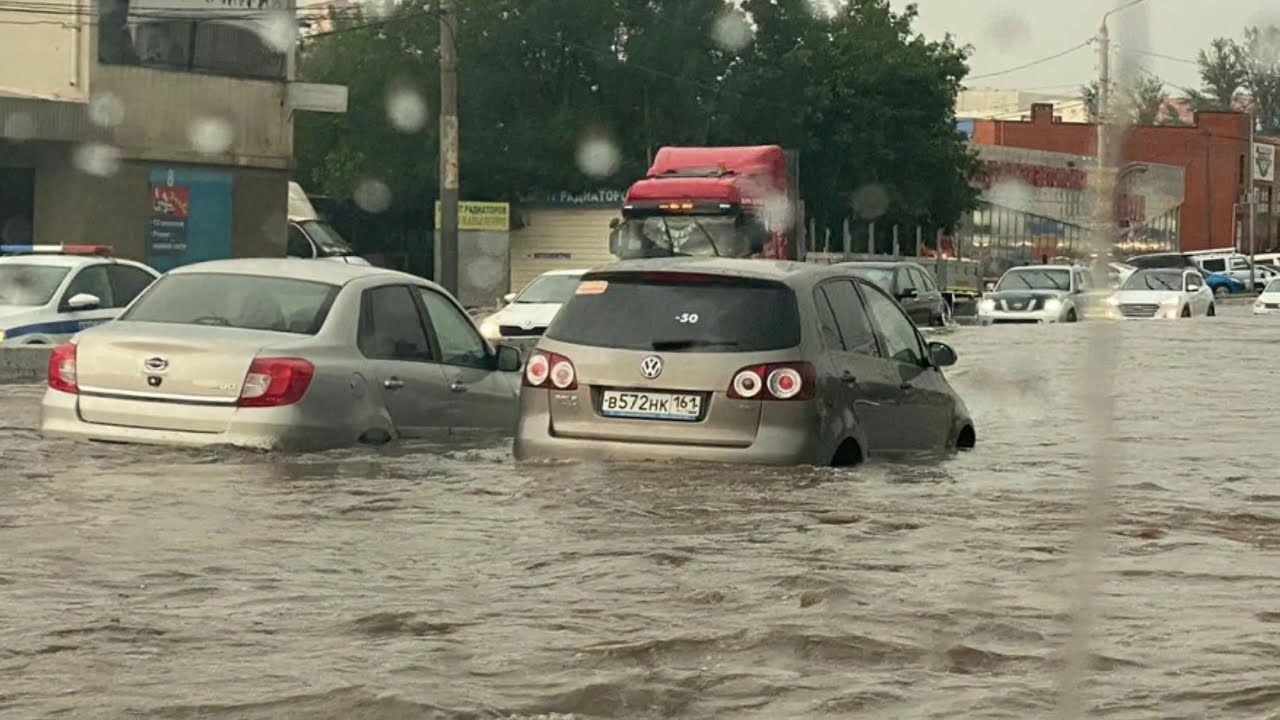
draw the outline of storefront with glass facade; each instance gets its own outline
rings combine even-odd
[[[1091,234],[1094,221],[1093,175],[1091,158],[1058,153],[993,146],[977,146],[984,170],[979,205],[962,223],[958,235],[961,257],[979,261],[987,277],[997,276],[1009,267],[1026,264],[1088,262],[1094,259]],[[1113,205],[1115,226],[1119,232],[1113,239],[1113,254],[1118,257],[1179,248],[1179,216],[1183,198],[1183,170],[1175,166],[1148,164],[1123,170]]]

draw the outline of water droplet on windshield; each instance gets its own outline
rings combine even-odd
[[[100,143],[87,143],[77,147],[73,154],[72,162],[77,169],[87,174],[99,177],[109,177],[115,174],[120,167],[122,154],[120,150],[112,146]]]
[[[1035,197],[1032,187],[1024,182],[1015,180],[996,181],[988,191],[986,199],[993,205],[1027,212],[1031,212],[1035,209],[1030,206]]]
[[[272,50],[279,53],[287,53],[296,43],[299,33],[296,19],[288,11],[276,11],[269,14],[260,21],[257,30],[259,36],[265,45]]]
[[[192,146],[197,152],[208,155],[224,153],[229,150],[234,139],[234,130],[229,122],[220,118],[212,117],[201,117],[191,123],[188,129],[188,137]]]
[[[387,95],[386,102],[386,112],[388,120],[392,127],[401,133],[416,133],[425,127],[428,117],[428,108],[425,100],[420,92],[414,88],[401,86],[390,90]]]
[[[858,188],[851,197],[851,205],[854,212],[857,216],[865,220],[871,220],[883,216],[888,210],[890,203],[889,195],[883,186],[875,183],[871,183]]]
[[[109,92],[93,93],[88,104],[88,112],[90,120],[94,125],[104,128],[113,128],[118,126],[123,122],[125,114],[125,103],[116,95]]]
[[[368,213],[377,214],[385,211],[390,208],[392,199],[392,192],[385,182],[370,178],[359,181],[353,193],[353,199],[357,206]]]
[[[23,112],[14,112],[6,116],[0,131],[0,136],[12,142],[24,142],[34,137],[35,131],[35,122],[30,114]]]
[[[764,197],[762,216],[768,226],[772,228],[790,227],[793,220],[793,211],[789,200],[786,195],[779,193],[772,193]]]
[[[595,178],[605,178],[616,172],[621,162],[621,158],[618,148],[610,139],[601,135],[596,135],[585,138],[579,145],[577,155],[577,163],[580,170],[585,174]]]
[[[753,31],[746,15],[739,8],[728,9],[717,17],[713,24],[711,36],[716,45],[725,51],[734,52],[742,50],[749,45],[753,37]]]
[[[1023,46],[1030,41],[1030,24],[1022,14],[1011,12],[1006,10],[992,15],[988,20],[986,26],[986,33],[994,43],[1010,49]]]

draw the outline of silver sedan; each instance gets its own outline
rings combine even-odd
[[[228,445],[265,449],[314,450],[426,435],[457,428],[514,429],[522,358],[515,348],[489,346],[457,301],[436,284],[407,274],[373,267],[292,259],[242,259],[199,263],[175,269],[156,281],[114,322],[86,330],[53,351],[41,416],[43,434],[103,441],[199,446]]]

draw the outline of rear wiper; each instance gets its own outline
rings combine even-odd
[[[698,347],[718,346],[731,347],[736,347],[740,344],[736,341],[723,339],[718,340],[712,339],[690,339],[684,340],[652,341],[651,346],[655,351],[670,350],[677,350]]]

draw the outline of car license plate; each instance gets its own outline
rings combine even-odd
[[[678,394],[608,390],[603,393],[601,404],[602,414],[609,417],[666,420],[685,421],[697,421],[701,410],[701,396],[694,394]]]

